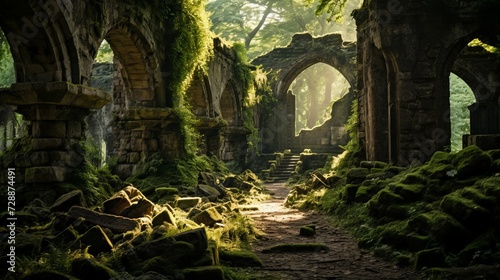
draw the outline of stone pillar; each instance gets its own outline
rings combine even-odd
[[[28,133],[29,142],[24,142],[21,150],[15,156],[15,166],[25,173],[19,180],[29,184],[63,182],[71,171],[81,165],[85,156],[80,143],[84,138],[84,119],[88,114],[90,109],[97,109],[111,101],[111,96],[107,93],[91,88],[64,82],[54,82],[52,83],[24,83],[12,84],[10,92],[2,93],[2,98],[6,104],[17,106],[17,112],[23,115],[24,119],[30,122]]]
[[[500,107],[495,100],[481,100],[469,106],[470,114],[470,128],[471,135],[463,135],[463,146],[464,148],[471,145],[475,145],[484,150],[495,149],[500,149]]]
[[[220,130],[222,140],[222,144],[221,148],[220,159],[224,161],[237,161],[242,167],[244,164],[247,151],[248,145],[246,137],[250,132],[247,128],[243,127],[226,127]]]
[[[123,111],[116,121],[113,130],[116,135],[114,143],[114,147],[113,156],[117,156],[118,163],[114,171],[120,178],[125,179],[131,176],[137,169],[142,164],[155,153],[161,152],[167,157],[174,158],[178,158],[182,149],[180,136],[179,121],[178,115],[170,108],[135,108]]]

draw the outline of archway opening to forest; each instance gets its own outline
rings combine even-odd
[[[475,103],[476,99],[474,93],[467,83],[454,73],[450,73],[449,84],[450,82],[450,112],[451,134],[451,151],[460,151],[463,147],[463,135],[470,134],[470,116],[469,107]]]
[[[301,130],[310,130],[321,125],[326,121],[332,117],[332,107],[335,102],[340,99],[349,92],[350,85],[346,78],[337,70],[333,67],[324,63],[317,63],[303,70],[292,82],[289,89],[295,97],[295,136],[299,135]]]
[[[89,129],[87,132],[86,138],[88,143],[87,148],[89,157],[97,167],[106,163],[106,160],[110,152],[112,129],[111,124],[112,120],[113,102],[111,102],[100,109],[92,110],[90,115],[86,119]],[[103,40],[96,55],[92,69],[92,74],[90,80],[90,86],[107,92],[113,92],[115,72],[115,67],[113,63],[115,55],[109,43],[105,40]]]

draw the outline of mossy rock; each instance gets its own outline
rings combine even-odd
[[[397,194],[390,190],[386,188],[378,192],[374,199],[376,199],[379,204],[385,204],[389,205],[398,204],[404,203],[404,199],[401,195]]]
[[[324,244],[310,243],[298,243],[296,244],[279,244],[269,248],[262,250],[262,253],[318,253],[326,251],[330,251],[328,246]]]
[[[431,235],[446,248],[452,251],[457,252],[465,247],[464,246],[470,242],[472,236],[468,230],[458,221],[453,217],[444,212],[436,210],[427,212],[411,217],[408,223],[409,228],[419,234],[424,235]]]
[[[500,176],[493,176],[495,177],[491,177],[480,180],[476,182],[475,186],[483,190],[485,195],[488,196],[496,198],[496,204],[500,203]]]
[[[379,226],[375,229],[375,233],[380,241],[385,244],[391,245],[392,247],[399,248],[406,248],[407,246],[406,236],[408,232],[407,225],[407,221],[394,221],[384,225]]]
[[[445,255],[442,249],[440,248],[432,248],[434,249],[423,250],[416,253],[415,258],[415,270],[419,270],[425,267],[429,268],[434,267],[441,267],[445,266]]]
[[[406,168],[397,166],[388,166],[390,167],[386,168],[386,172],[390,177],[394,177],[394,176],[404,172],[407,170]]]
[[[485,152],[491,157],[493,161],[500,160],[500,149],[495,149],[493,150],[489,150]]]
[[[369,169],[367,168],[353,168],[349,170],[346,175],[347,180],[346,181],[347,184],[359,184],[363,182],[370,173]]]
[[[475,203],[471,200],[460,196],[459,192],[455,192],[445,196],[441,201],[440,208],[445,212],[452,216],[473,231],[480,232],[484,230],[490,226],[491,213],[486,209],[482,207]]]
[[[480,175],[487,174],[492,171],[492,160],[490,156],[479,148],[473,145],[466,148],[458,152],[453,159],[453,163],[457,169],[457,176],[460,178],[464,178],[468,176],[476,175]]]
[[[425,185],[417,184],[410,184],[396,183],[388,186],[393,190],[394,193],[399,195],[405,199],[405,201],[412,202],[419,200],[423,197],[425,193],[427,188]]]
[[[355,198],[356,198],[356,194],[360,186],[358,185],[353,184],[349,184],[347,185],[346,185],[343,192],[342,197],[343,200],[349,203],[354,202]]]
[[[118,273],[94,259],[92,258],[77,258],[72,261],[71,266],[71,274],[83,280],[104,279],[110,279],[118,277]]]
[[[179,194],[179,190],[177,188],[169,187],[160,187],[155,189],[155,192],[158,198],[161,198],[166,196],[168,197],[172,197]]]
[[[485,261],[487,262],[492,260],[480,260],[482,253],[490,250],[495,247],[496,243],[494,233],[492,232],[488,232],[479,236],[465,247],[464,249],[459,252],[457,256],[463,265],[470,265],[472,261],[478,262]]]
[[[431,158],[428,163],[429,165],[442,164],[450,164],[452,161],[454,157],[454,155],[447,152],[440,151],[436,151]]]
[[[315,225],[308,225],[306,226],[302,226],[299,231],[299,235],[302,236],[308,237],[313,236],[316,234]]]
[[[263,265],[262,261],[253,252],[245,250],[236,250],[230,251],[220,250],[219,253],[220,260],[226,265],[236,267],[262,267]]]
[[[184,279],[195,280],[208,280],[206,279],[215,280],[223,280],[225,279],[223,269],[219,266],[205,266],[201,267],[187,268],[182,270],[182,274],[184,275]]]
[[[491,196],[486,196],[485,194],[475,187],[467,187],[462,189],[460,195],[465,198],[471,200],[475,203],[487,209],[491,209],[495,206],[496,202],[496,198]]]
[[[426,184],[427,182],[427,178],[421,174],[416,172],[414,172],[406,175],[401,182],[401,183],[406,184]]]
[[[355,199],[356,202],[364,203],[369,201],[373,196],[375,194],[378,192],[378,188],[374,185],[365,186],[363,185],[358,188]]]
[[[407,235],[406,236],[407,249],[411,252],[415,252],[423,250],[427,248],[431,241],[431,238],[427,235],[419,235],[413,232]]]
[[[379,161],[361,161],[360,163],[360,167],[363,168],[376,168],[383,169],[387,167],[388,165],[387,163]]]
[[[435,164],[428,163],[428,164],[421,168],[422,173],[424,173],[428,178],[433,179],[446,179],[450,177],[453,177],[456,172],[452,171],[456,168],[451,164],[447,163],[433,163]]]

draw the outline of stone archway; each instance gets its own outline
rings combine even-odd
[[[256,65],[261,65],[264,70],[270,72],[270,76],[276,76],[275,81],[272,86],[274,95],[278,98],[278,102],[271,118],[261,125],[261,131],[273,136],[271,139],[262,134],[261,139],[266,139],[261,148],[264,152],[272,152],[287,149],[291,149],[295,151],[301,151],[305,148],[311,148],[316,151],[327,152],[340,152],[339,145],[345,145],[348,141],[346,137],[345,125],[350,114],[350,106],[354,97],[354,92],[350,91],[333,109],[332,115],[339,116],[335,121],[337,125],[327,121],[321,128],[311,132],[305,132],[295,138],[295,97],[288,93],[288,89],[295,78],[304,70],[317,63],[324,63],[338,70],[346,79],[353,89],[356,82],[355,69],[356,47],[354,43],[343,41],[340,34],[331,34],[315,38],[308,34],[295,34],[287,47],[277,48],[265,55],[259,57],[251,62]]]

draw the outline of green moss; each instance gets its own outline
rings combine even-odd
[[[485,195],[493,197],[497,198],[496,199],[497,203],[500,202],[500,177],[498,176],[494,176],[496,177],[491,177],[487,178],[477,181],[475,185],[483,191]]]
[[[482,192],[478,189],[474,187],[467,187],[463,189],[462,190],[460,194],[460,195],[465,198],[470,200],[479,205],[488,209],[490,209],[495,205],[495,201],[496,201],[495,197],[487,196]]]
[[[488,232],[481,235],[474,240],[470,243],[462,250],[458,253],[458,257],[463,265],[470,265],[472,261],[480,263],[486,261],[478,258],[485,257],[492,257],[487,255],[495,246],[495,238],[493,232]],[[487,262],[490,260],[486,260]]]
[[[227,251],[223,250],[219,252],[220,258],[224,265],[239,267],[262,267],[263,265],[262,261],[252,252],[247,250],[237,250]]]
[[[440,207],[445,212],[449,214],[461,222],[467,227],[474,231],[479,231],[483,230],[489,226],[489,221],[491,216],[489,211],[483,207],[479,206],[471,200],[465,198],[461,196],[459,191],[447,195],[441,200]]]
[[[204,280],[208,279],[219,280],[224,280],[224,272],[220,266],[203,266],[205,267],[201,267],[187,268],[182,270],[182,274],[184,275],[185,279],[196,280]]]
[[[394,221],[387,224],[378,227],[373,231],[377,239],[384,244],[388,244],[396,248],[403,248],[407,247],[406,236],[408,234],[407,221]]]
[[[300,236],[304,236],[308,237],[313,236],[316,234],[315,227],[314,225],[309,225],[311,226],[302,226],[300,229],[299,234]]]
[[[457,176],[460,178],[464,178],[468,176],[474,175],[478,175],[487,174],[492,170],[492,160],[490,156],[486,153],[476,146],[469,146],[456,154],[452,162],[456,166],[457,172]]]
[[[290,252],[294,253],[301,252],[314,252],[319,253],[323,251],[329,251],[329,247],[328,246],[324,244],[310,243],[298,243],[294,244],[279,244],[271,247],[267,249],[262,250],[262,253],[277,253]]]
[[[393,190],[394,193],[399,195],[405,199],[405,201],[412,202],[419,200],[423,197],[427,188],[425,185],[417,184],[408,185],[406,184],[400,183],[397,183],[389,185],[389,188]]]
[[[405,176],[401,182],[404,184],[424,184],[427,182],[427,178],[424,176],[416,172],[412,173],[410,173]]]

